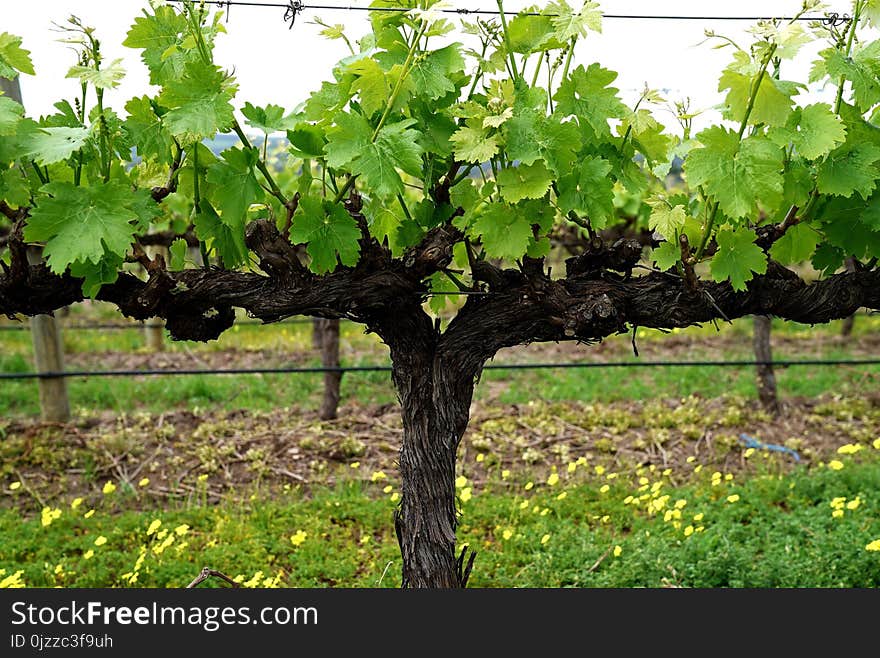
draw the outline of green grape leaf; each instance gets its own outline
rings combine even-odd
[[[170,268],[175,271],[179,271],[185,269],[188,246],[186,240],[179,238],[172,242],[169,248],[170,258]]]
[[[232,268],[248,262],[248,251],[245,241],[245,225],[242,219],[232,217],[228,218],[221,218],[211,204],[203,198],[200,203],[199,211],[193,214],[193,222],[197,237],[210,249],[216,251],[225,267]]]
[[[575,115],[580,123],[589,125],[598,139],[608,139],[612,136],[608,120],[624,118],[628,110],[618,97],[618,89],[609,86],[617,77],[617,73],[603,68],[595,62],[586,69],[580,65],[560,85],[554,97],[557,104],[556,110],[563,116]]]
[[[518,166],[504,169],[498,173],[497,180],[501,196],[505,200],[511,203],[515,203],[524,199],[537,199],[543,197],[550,187],[553,177],[542,161],[527,165],[522,164]]]
[[[804,222],[789,228],[782,237],[773,244],[770,250],[770,257],[784,265],[797,264],[811,259],[821,238],[814,228]]]
[[[767,267],[767,259],[765,253],[755,243],[757,236],[753,229],[741,228],[732,230],[727,227],[723,227],[716,232],[715,237],[718,248],[710,263],[710,269],[713,280],[717,282],[721,282],[729,279],[734,291],[746,291],[746,282],[752,279],[754,273],[765,274]]]
[[[551,16],[518,14],[508,24],[508,37],[510,50],[515,53],[525,54],[562,47],[562,44],[552,37],[555,30]]]
[[[319,126],[306,123],[300,123],[292,130],[287,130],[287,137],[290,144],[290,153],[299,158],[304,159],[319,159],[324,157],[324,152],[326,141],[324,130]]]
[[[854,53],[853,57],[846,57],[844,53],[836,48],[831,48],[824,50],[819,54],[824,58],[826,71],[836,83],[841,77],[849,80],[852,86],[853,99],[858,107],[865,113],[880,101],[880,81],[877,76],[876,61],[878,54],[878,42],[874,42]]]
[[[127,252],[134,238],[134,224],[140,217],[131,207],[133,201],[130,188],[126,185],[115,183],[94,184],[88,187],[81,187],[65,182],[50,182],[40,190],[49,196],[41,196],[24,229],[24,238],[29,242],[46,242],[43,253],[51,270],[57,274],[63,273],[68,266],[76,261],[98,263],[103,259],[105,251],[122,256]]]
[[[0,34],[0,77],[11,79],[15,79],[19,72],[31,75],[35,74],[29,51],[21,48],[22,39],[17,36],[4,32]]]
[[[241,111],[246,120],[247,124],[267,135],[277,132],[285,131],[294,127],[295,123],[291,117],[285,117],[283,107],[272,104],[262,107],[255,106],[247,101]]]
[[[831,275],[842,265],[846,255],[842,250],[828,243],[824,243],[819,245],[811,261],[814,268],[820,272],[825,276]]]
[[[127,133],[131,142],[135,147],[139,156],[144,159],[155,158],[159,163],[168,164],[172,161],[172,154],[173,140],[160,119],[156,114],[147,96],[130,99],[125,106],[128,116],[122,125]]]
[[[467,163],[482,163],[488,161],[498,152],[499,146],[498,135],[489,135],[483,127],[478,128],[467,125],[460,128],[449,138],[454,146],[453,151],[457,159]]]
[[[785,124],[792,110],[792,96],[798,88],[765,74],[762,79],[747,122],[753,125],[761,123],[771,126],[779,126]],[[741,121],[745,115],[750,101],[751,90],[754,85],[754,75],[747,75],[729,68],[724,71],[720,79],[718,89],[720,91],[729,90],[725,99],[726,108],[725,117],[735,121]]]
[[[8,169],[0,167],[0,199],[5,200],[11,207],[16,208],[28,205],[30,201],[30,191],[26,180],[22,175],[22,171],[16,167],[8,168]]]
[[[7,96],[0,96],[0,136],[7,136],[15,134],[18,123],[24,115],[24,107]]]
[[[859,216],[860,221],[872,231],[880,231],[880,193],[875,192],[869,200]]]
[[[575,171],[558,179],[559,196],[558,201],[561,210],[566,213],[570,211],[589,218],[593,228],[597,230],[604,228],[614,214],[613,195],[613,184],[609,176],[613,166],[604,158],[593,156],[585,156]]]
[[[575,37],[586,37],[588,31],[601,32],[601,25],[602,13],[597,2],[585,2],[580,10],[576,11],[564,0],[557,0],[548,4],[545,11],[553,16],[552,20],[555,38],[564,43]]]
[[[112,253],[105,253],[104,257],[96,264],[89,261],[77,261],[70,264],[70,272],[72,276],[83,279],[82,288],[84,297],[95,298],[103,285],[113,283],[117,280],[119,271],[124,261],[123,257]]]
[[[360,176],[370,192],[380,197],[392,197],[403,192],[403,182],[396,168],[415,176],[420,176],[422,163],[421,156],[422,151],[419,141],[421,134],[409,127],[415,122],[412,118],[399,122],[382,127],[374,141],[361,147],[358,154],[351,162],[351,172]]]
[[[207,181],[212,185],[211,198],[225,223],[230,226],[245,222],[249,206],[262,198],[262,189],[254,173],[254,167],[259,159],[259,151],[254,148],[247,149],[231,148],[221,152],[223,160],[210,165],[207,172]]]
[[[333,168],[338,168],[346,166],[359,156],[370,145],[373,130],[365,117],[356,113],[339,113],[335,118],[335,125],[326,130],[327,142],[325,149],[327,154],[327,165]]]
[[[847,143],[832,152],[821,164],[818,169],[817,188],[820,193],[845,197],[850,197],[855,191],[864,199],[868,198],[874,189],[880,173],[875,163],[880,159],[880,147],[868,142],[852,144]]]
[[[301,198],[293,218],[290,237],[292,243],[306,243],[306,249],[311,260],[309,269],[318,274],[331,272],[337,268],[337,261],[346,266],[353,266],[357,264],[360,252],[359,241],[361,234],[356,222],[341,205],[309,196]]]
[[[677,242],[672,240],[665,240],[656,248],[652,252],[652,259],[658,269],[665,271],[674,266],[681,258],[681,249]]]
[[[376,112],[384,109],[390,97],[391,89],[386,74],[376,60],[364,57],[357,60],[348,66],[349,71],[357,75],[351,87],[352,91],[357,91],[361,107],[368,116]]]
[[[677,205],[671,206],[668,200],[658,197],[646,200],[651,209],[651,213],[649,217],[649,228],[658,232],[668,241],[674,241],[679,232],[684,228],[687,216],[686,209],[683,205]]]
[[[817,218],[820,223],[820,230],[824,235],[827,243],[841,250],[846,254],[861,258],[868,256],[880,256],[880,232],[874,231],[861,219],[867,207],[864,201],[856,197],[849,198],[839,197],[833,197],[823,206],[817,214]]]
[[[79,127],[49,127],[30,134],[24,139],[21,145],[23,150],[22,156],[33,160],[41,165],[47,165],[65,160],[85,145],[89,135],[89,129]]]
[[[491,258],[516,259],[522,257],[528,248],[533,235],[531,221],[514,207],[504,203],[488,203],[478,214],[471,228],[472,234],[479,236],[486,254]]]
[[[186,64],[200,57],[194,43],[186,47],[182,46],[188,32],[187,20],[183,14],[178,14],[171,6],[155,6],[153,15],[145,11],[142,16],[136,18],[123,43],[126,47],[142,49],[141,57],[150,71],[150,84],[163,85],[170,81],[180,78]]]
[[[691,150],[683,166],[689,183],[693,187],[701,185],[718,201],[721,210],[729,217],[735,219],[758,214],[759,204],[775,207],[779,205],[783,191],[783,151],[764,136],[755,136],[739,141],[736,132],[716,126],[702,131],[697,137],[704,146]]]
[[[111,89],[117,87],[126,74],[126,72],[122,65],[123,59],[117,58],[108,64],[97,70],[95,68],[77,65],[70,68],[66,76],[68,78],[75,78],[79,80],[81,84],[90,84],[99,89]]]
[[[347,104],[352,95],[351,86],[354,81],[347,77],[338,83],[323,82],[319,90],[312,93],[306,101],[303,110],[305,119],[309,121],[326,121],[328,117],[335,117],[335,111],[339,110]]]
[[[461,44],[454,43],[440,49],[417,55],[408,73],[408,78],[414,89],[414,95],[432,100],[436,100],[457,89],[453,79],[456,74],[464,70],[465,63],[460,51]]]
[[[185,66],[183,77],[179,80],[169,81],[158,98],[160,105],[170,108],[163,117],[166,127],[174,136],[186,136],[192,139],[213,138],[219,133],[227,132],[235,121],[231,101],[235,92],[227,83],[225,74],[216,66],[210,66],[200,63],[190,63]]]
[[[575,154],[581,146],[581,139],[577,125],[573,122],[560,122],[557,116],[545,117],[531,110],[517,114],[504,125],[508,156],[513,160],[517,160],[522,164],[531,164],[542,157],[550,169],[558,176],[571,171],[575,160]]]
[[[790,143],[794,146],[797,153],[809,160],[815,160],[826,155],[846,140],[846,131],[843,123],[833,112],[830,106],[824,103],[816,103],[794,111],[791,118],[785,127],[776,129],[767,135],[778,145],[786,146]]]

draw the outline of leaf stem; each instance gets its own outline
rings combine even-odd
[[[404,82],[410,70],[415,53],[418,48],[420,39],[428,27],[428,23],[423,20],[418,33],[416,34],[411,43],[399,77],[391,94],[381,117],[371,137],[370,144],[374,143],[381,129],[387,120],[396,102],[402,88]],[[339,203],[344,197],[355,183],[356,177],[351,175],[346,181],[345,185],[339,190],[334,199],[334,203]]]
[[[514,54],[511,48],[506,17],[503,7],[503,0],[497,0],[497,4],[499,11],[499,16],[502,29],[504,43],[509,59],[511,70],[511,74],[515,82],[521,79],[517,68]]]
[[[862,2],[856,0],[854,8],[854,14],[852,19],[849,24],[845,49],[845,57],[849,57],[851,53],[857,25],[860,18],[860,14],[862,9]],[[841,75],[839,81],[835,100],[834,113],[838,115],[842,104],[845,81],[845,76]]]

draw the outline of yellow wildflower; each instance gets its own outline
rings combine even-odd
[[[622,548],[620,545],[616,545],[613,550],[613,556],[615,557],[619,557],[622,553]]]
[[[146,477],[144,477],[138,482],[138,486],[141,488],[147,487],[150,483],[150,479]]]
[[[162,522],[160,519],[156,519],[151,522],[148,528],[147,533],[149,535],[156,533],[162,524]]]
[[[387,475],[383,471],[375,471],[371,476],[371,481],[376,482],[387,479]]]
[[[190,527],[188,524],[181,524],[174,528],[174,532],[179,536],[183,536],[189,531]]]
[[[832,460],[827,463],[829,468],[836,471],[840,470],[844,467],[843,463],[837,460]]]
[[[394,492],[390,497],[391,502],[396,502],[400,499],[400,495],[398,492]]]
[[[360,467],[360,463],[359,461],[355,461],[350,464],[350,467],[353,469],[357,469]]]
[[[76,510],[82,503],[84,498],[78,497],[71,502],[71,509]]]
[[[694,531],[694,527],[691,525],[687,525],[689,526],[686,526],[683,532],[683,533],[685,537],[689,537]]]
[[[878,438],[874,440],[872,444],[875,449],[880,450],[880,438]]]
[[[505,480],[510,476],[510,470],[506,469],[502,470],[501,475],[502,479]]]
[[[529,505],[530,504],[528,500],[525,500],[520,503],[519,508],[522,510],[526,509]]]
[[[301,546],[305,541],[307,539],[308,533],[300,529],[298,530],[292,535],[290,537],[291,544],[296,547]]]
[[[510,529],[505,529],[502,534],[503,539],[505,540],[509,540],[513,535],[513,531]]]
[[[744,456],[745,458],[749,458],[754,455],[755,451],[755,449],[753,448],[749,448],[744,451]]]
[[[95,510],[94,509],[90,509],[84,514],[84,518],[86,519],[90,518],[95,514]]]
[[[730,503],[734,503],[740,500],[740,496],[737,494],[732,494],[727,497],[727,502]]]
[[[858,497],[846,503],[846,508],[850,510],[854,510],[858,508],[859,507],[861,502],[859,497]]]
[[[598,466],[595,466],[595,473],[600,476],[604,474],[606,470],[604,466],[600,465],[596,465]]]
[[[117,487],[111,481],[107,481],[104,485],[102,489],[103,494],[107,495],[111,494],[115,491]]]
[[[9,489],[14,491],[20,488],[22,485],[20,481],[14,481],[9,485]]]
[[[89,549],[83,554],[83,558],[87,560],[92,558],[94,555],[94,551],[93,549]]]
[[[846,444],[841,446],[837,450],[838,454],[842,454],[847,455],[855,454],[864,448],[859,444]]]
[[[456,478],[455,483],[455,487],[458,488],[462,488],[466,486],[467,486],[468,481],[466,477],[462,475],[461,475]]]
[[[552,473],[551,473],[547,480],[547,484],[550,486],[554,486],[559,482],[559,478],[558,473],[554,472]]]
[[[610,486],[606,484],[599,489],[600,493],[606,493],[610,490]]]
[[[557,495],[556,499],[558,500],[562,500],[567,497],[567,492],[564,491]]]
[[[107,543],[107,539],[105,536],[101,535],[96,538],[94,542],[95,546],[101,546]]]
[[[576,470],[577,464],[574,462],[569,462],[567,466],[567,472],[570,473],[574,473]]]
[[[869,551],[880,551],[880,539],[876,539],[866,545],[865,549]]]
[[[549,534],[544,534],[539,542],[543,545],[549,542],[551,535]]]
[[[692,463],[696,460],[695,456],[691,455],[686,458],[686,462],[688,463]]]
[[[844,516],[844,510],[842,509],[836,509],[832,511],[832,517],[835,518],[840,518]]]
[[[383,489],[383,493],[389,494],[393,489],[393,486],[391,485],[386,485]]]
[[[462,502],[468,502],[472,497],[472,487],[467,487],[462,489],[460,494],[460,498]]]
[[[531,490],[534,486],[534,482],[530,481],[525,484],[524,489],[527,491]]]
[[[680,509],[684,508],[687,504],[688,501],[685,499],[679,499],[675,502],[674,506],[676,509]]]
[[[575,463],[580,466],[584,466],[588,463],[587,462],[586,458],[582,456],[577,459]],[[877,440],[880,441],[880,439]]]
[[[485,458],[485,454],[481,453],[476,456],[476,462],[483,462]]]
[[[694,469],[694,473],[698,473],[702,470],[703,466],[702,464],[698,464]]]
[[[694,521],[698,522],[701,521],[704,517],[704,513],[701,512],[696,514],[692,517]]]

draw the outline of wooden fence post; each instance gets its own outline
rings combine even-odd
[[[332,319],[316,318],[313,323],[313,346],[320,349],[322,366],[335,368],[340,366],[339,349],[340,319]],[[324,387],[322,400],[319,411],[319,417],[323,420],[329,420],[337,418],[342,373],[338,371],[324,373],[323,381]]]
[[[780,410],[777,392],[777,386],[773,366],[759,363],[756,367],[757,371],[756,376],[759,399],[763,407],[772,414],[777,415]],[[771,318],[767,316],[755,315],[754,320],[754,332],[753,343],[756,362],[772,362],[772,354],[770,338],[771,334]]]
[[[38,315],[29,319],[34,355],[35,368],[39,372],[63,372],[63,347],[60,328],[55,318],[49,315]],[[66,379],[62,377],[38,378],[39,395],[42,420],[52,422],[67,422],[70,418],[70,408],[67,390]],[[23,104],[19,80],[0,77],[0,89],[6,95],[17,102]],[[26,252],[29,264],[34,265],[42,263],[42,250],[38,248],[31,248]]]
[[[60,326],[54,317],[47,315],[38,315],[30,318],[30,329],[34,353],[34,361],[37,372],[64,372],[63,349]],[[70,407],[67,388],[67,380],[63,377],[40,377],[38,381],[39,395],[42,420],[50,422],[66,422],[70,420]],[[31,265],[42,263],[41,248],[29,248],[28,259]]]

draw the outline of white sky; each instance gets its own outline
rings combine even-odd
[[[308,22],[316,16],[331,24],[344,23],[349,39],[357,39],[368,29],[367,12],[305,10],[291,31],[282,20],[284,9],[232,6],[226,35],[221,35],[214,56],[224,68],[234,68],[240,88],[235,103],[240,108],[247,100],[258,106],[273,102],[290,110],[329,77],[332,64],[349,53],[342,41],[329,42],[317,34],[321,28]],[[718,75],[731,58],[730,49],[715,50],[708,44],[698,45],[707,27],[731,37],[742,45],[749,40],[747,21],[714,21],[626,20],[606,18],[601,35],[592,34],[578,45],[574,61],[585,64],[597,61],[620,74],[616,84],[628,101],[645,85],[667,90],[669,99],[691,97],[694,107],[710,107],[722,99],[716,90]],[[73,99],[78,93],[78,84],[64,77],[74,58],[68,46],[57,41],[61,34],[53,30],[52,21],[63,23],[72,12],[86,24],[96,27],[105,59],[123,58],[127,74],[120,87],[107,93],[105,103],[122,113],[125,100],[151,91],[146,70],[137,51],[120,46],[130,25],[147,5],[146,0],[0,0],[0,29],[23,37],[23,46],[31,51],[37,76],[21,76],[24,104],[30,117],[53,112],[52,104],[61,98]],[[796,13],[801,0],[740,0],[736,3],[687,0],[606,0],[599,4],[606,13],[628,14],[781,16]],[[783,78],[805,81],[816,48],[802,50],[796,61],[783,65]],[[494,0],[451,0],[449,4],[456,7],[494,9]],[[509,0],[504,8],[513,11],[534,3]],[[834,0],[828,4],[841,13],[848,11],[849,2]],[[825,97],[820,94],[798,99],[802,103]],[[367,5],[370,0],[350,0],[350,4]],[[671,117],[657,116],[669,126]],[[331,4],[335,0],[321,0],[321,4]],[[702,123],[715,118],[709,113]]]

